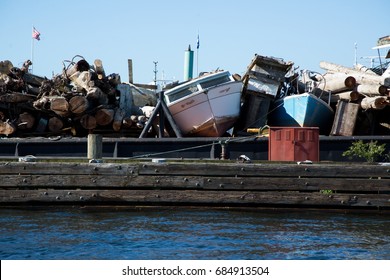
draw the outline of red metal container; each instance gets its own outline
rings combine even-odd
[[[319,162],[319,128],[315,127],[270,127],[269,141],[268,148],[269,148],[268,157],[269,161],[303,161],[307,160],[315,162]]]

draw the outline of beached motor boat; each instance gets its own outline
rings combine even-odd
[[[182,84],[165,92],[165,101],[174,119],[176,124],[184,135],[193,136],[218,137],[224,135],[226,131],[233,127],[239,116],[240,110],[240,102],[242,87],[242,81],[236,81],[228,71],[223,71],[205,75]]]
[[[274,101],[274,105],[270,112],[268,123],[271,126],[303,127],[319,127],[320,133],[325,134],[329,133],[329,131],[332,125],[334,112],[332,108],[323,100],[310,93],[303,93],[301,94],[296,94],[287,96]]]

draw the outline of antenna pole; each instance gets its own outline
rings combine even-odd
[[[157,67],[158,61],[153,61],[154,65],[155,65],[154,68],[154,72],[153,70],[154,74],[154,83],[156,87],[157,85],[157,72],[158,74]]]
[[[34,59],[34,39],[32,35],[31,38],[31,62],[32,62],[31,67],[31,73],[33,73]],[[34,31],[34,27],[32,27],[32,34]]]

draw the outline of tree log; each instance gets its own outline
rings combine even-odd
[[[359,64],[355,64],[353,69],[358,71],[373,75],[377,75],[376,73],[367,67],[363,65]]]
[[[100,80],[106,77],[102,62],[100,59],[95,59],[94,63],[94,67],[95,71],[98,76],[98,80],[99,78]]]
[[[379,96],[377,97],[366,97],[362,99],[361,104],[362,109],[366,110],[369,109],[374,109],[379,110],[383,109],[388,105],[390,104],[387,100],[387,97]]]
[[[87,93],[87,99],[97,104],[98,105],[104,105],[108,104],[108,100],[107,96],[100,88],[96,87],[93,87],[89,89]]]
[[[109,109],[103,108],[104,109],[100,109],[95,113],[95,117],[97,125],[104,126],[109,124],[113,121],[114,117],[114,113],[115,113],[113,109]]]
[[[0,73],[7,75],[8,75],[13,67],[13,66],[12,62],[8,60],[3,60],[5,61],[0,61]]]
[[[89,107],[89,103],[86,97],[78,95],[80,96],[75,96],[70,99],[69,102],[69,107],[71,112],[78,115],[83,114]]]
[[[57,117],[53,117],[49,119],[48,124],[48,129],[52,132],[58,132],[62,129],[64,125],[62,120]]]
[[[90,130],[96,128],[97,125],[95,117],[87,114],[83,116],[82,116],[80,120],[80,123],[82,127],[88,130]]]
[[[122,109],[118,108],[116,108],[113,123],[113,130],[115,131],[119,131],[121,128],[123,119],[125,115],[125,113]]]
[[[0,96],[0,102],[9,103],[20,103],[32,101],[37,99],[35,95],[26,94],[17,92],[11,92],[13,93],[8,93]]]
[[[330,74],[325,75],[325,79],[321,81],[318,85],[319,88],[323,88],[324,90],[333,92],[333,93],[337,92],[341,92],[349,89],[353,89],[356,85],[356,79],[353,77],[349,75],[341,73]]]
[[[122,126],[125,128],[129,128],[132,127],[133,123],[132,119],[129,117],[125,117],[127,118],[124,118],[122,122]]]
[[[0,121],[0,133],[1,135],[5,135],[7,136],[14,133],[16,130],[13,124],[12,124],[7,121],[6,122]]]
[[[23,80],[25,83],[33,85],[38,87],[41,86],[42,82],[45,80],[47,80],[43,77],[37,76],[30,73],[25,73],[23,76]]]
[[[320,63],[320,67],[326,70],[331,72],[329,73],[342,73],[353,76],[358,84],[376,84],[381,85],[390,86],[390,78],[389,78],[382,76],[365,73],[355,70],[351,68],[345,67],[337,64],[321,61]]]
[[[364,84],[361,85],[357,85],[356,90],[356,91],[360,93],[368,96],[372,96],[383,95],[383,96],[388,95],[389,89],[390,88],[383,85]]]
[[[17,120],[16,122],[18,129],[25,130],[30,129],[34,126],[35,122],[35,117],[31,114],[27,112],[24,112],[19,115]]]
[[[356,73],[360,73],[360,71],[334,63],[323,61],[320,62],[320,67],[328,71],[339,73],[352,74]],[[367,75],[369,75],[373,77],[379,77],[378,75],[369,73],[364,73]]]
[[[57,115],[65,117],[66,116],[69,114],[69,104],[67,100],[63,97],[52,97],[54,98],[50,98],[50,110],[51,110],[57,114]]]
[[[356,101],[358,100],[360,96],[359,92],[355,91],[345,91],[347,92],[343,92],[337,93],[334,95],[340,100],[352,101]]]

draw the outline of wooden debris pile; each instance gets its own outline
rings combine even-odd
[[[335,104],[336,112],[331,135],[340,135],[342,136],[383,134],[390,135],[390,68],[380,70],[379,74],[364,66],[358,64],[351,68],[324,61],[320,63],[320,67],[328,72],[323,75],[317,75],[306,80],[314,84],[313,91],[316,95],[321,97],[325,101]]]
[[[0,61],[0,135],[24,137],[22,136],[69,134],[73,136],[84,136],[89,132],[97,130],[101,133],[121,133],[138,135],[148,119],[143,112],[141,107],[135,106],[132,95],[134,85],[121,83],[120,76],[116,74],[106,75],[101,60],[95,59],[93,67],[81,56],[76,56],[72,61],[68,61],[68,66],[64,67],[63,72],[49,79],[31,74],[28,70],[31,62],[27,60],[21,68],[14,67],[10,61]],[[77,62],[73,61],[76,57],[80,58]]]

